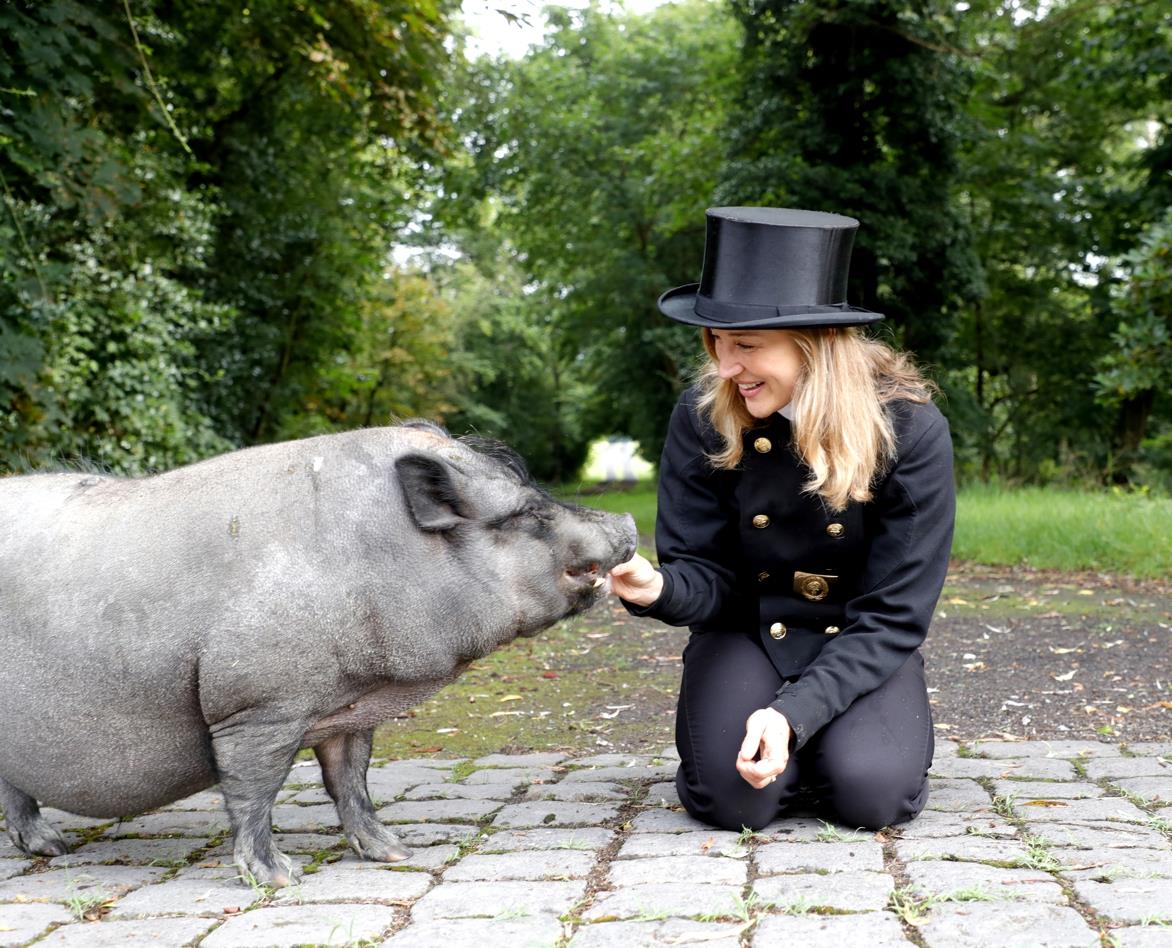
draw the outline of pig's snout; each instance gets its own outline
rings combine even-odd
[[[637,532],[635,520],[630,513],[622,515],[619,519],[619,526],[622,545],[616,561],[608,566],[607,571],[614,566],[627,561],[635,554],[637,547]]]
[[[583,555],[579,561],[565,569],[565,576],[576,586],[603,595],[607,586],[607,575],[613,567],[628,560],[634,555],[637,545],[637,533],[634,518],[629,514],[609,515],[599,525],[602,529],[603,541],[599,548]]]

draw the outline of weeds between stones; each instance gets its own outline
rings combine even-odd
[[[91,892],[82,893],[77,891],[76,886],[87,881],[94,881],[92,877],[83,875],[69,881],[69,893],[66,899],[66,905],[73,916],[79,921],[99,921],[102,916],[117,899],[103,889],[99,888]]]
[[[865,842],[869,837],[859,830],[844,831],[824,820],[819,820],[823,827],[816,835],[816,839],[821,842],[843,842],[850,843]]]
[[[927,919],[930,908],[936,904],[953,902],[1000,901],[997,895],[979,887],[960,889],[938,894],[926,895],[914,887],[908,886],[893,890],[888,904],[891,910],[906,924],[917,927]]]
[[[992,802],[993,809],[995,813],[1007,819],[1015,819],[1014,809],[1017,799],[1016,794],[1002,795],[994,794]]]
[[[1026,846],[1027,854],[1024,864],[1027,868],[1048,873],[1057,872],[1062,868],[1061,864],[1053,855],[1049,844],[1041,837],[1027,833],[1022,838],[1022,843]]]

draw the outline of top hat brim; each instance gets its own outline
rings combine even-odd
[[[845,305],[817,305],[765,306],[737,304],[708,304],[721,312],[704,315],[697,311],[699,282],[673,288],[662,294],[656,305],[663,314],[678,322],[715,329],[774,329],[831,327],[869,324],[883,319],[884,315],[864,309]]]

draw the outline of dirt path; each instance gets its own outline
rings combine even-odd
[[[925,650],[938,736],[953,738],[1093,739],[1124,741],[1172,740],[1172,583],[1139,582],[1096,575],[982,568],[957,564],[951,572]],[[672,743],[675,698],[686,631],[631,617],[612,601],[537,638],[519,641],[477,664],[456,683],[379,732],[377,752],[394,759],[428,753],[473,757],[498,751],[559,750],[577,753],[613,751],[653,753]]]
[[[939,734],[966,739],[990,736],[1037,739],[1084,738],[1126,741],[1167,740],[1172,729],[1172,585],[1100,576],[959,566],[952,571],[925,649]]]

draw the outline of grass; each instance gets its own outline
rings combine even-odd
[[[1162,526],[1172,521],[1172,499],[1134,493],[1039,487],[1002,487],[973,484],[959,491],[956,534],[952,553],[957,559],[995,566],[1019,566],[1070,571],[1093,570],[1143,578],[1165,578],[1172,573],[1172,535]],[[644,542],[653,536],[656,505],[655,480],[643,480],[628,489],[598,492],[598,485],[567,486],[556,492],[559,497],[613,512],[629,512],[634,516]]]
[[[991,565],[1028,565],[1036,568],[1104,571],[1146,578],[1164,578],[1172,573],[1172,542],[1165,525],[1172,521],[1172,499],[1125,493],[1079,491],[1053,488],[1000,488],[973,485],[959,492],[954,557]]]
[[[601,604],[590,612],[558,624],[536,637],[519,639],[477,661],[454,682],[377,730],[375,755],[393,760],[435,753],[472,759],[501,750],[595,749],[601,753],[618,746],[629,752],[655,753],[672,743],[675,699],[678,691],[680,668],[678,657],[688,636],[685,630],[635,625],[617,603]],[[633,706],[617,716],[607,706],[620,704]],[[454,779],[474,765],[468,764],[456,771]]]

